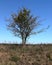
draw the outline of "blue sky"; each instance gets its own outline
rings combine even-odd
[[[43,42],[44,44],[44,42],[48,43],[46,42],[51,43],[52,41],[52,0],[0,0],[0,42],[5,42],[3,41],[10,42],[16,42],[20,43],[21,42],[21,38],[20,40],[19,38],[14,36],[11,32],[7,30],[6,25],[7,24],[6,19],[11,17],[9,16],[13,13],[18,12],[19,9],[23,7],[27,7],[26,8],[30,9],[32,15],[35,16],[39,16],[41,20],[45,19],[43,23],[44,25],[44,27],[48,25],[50,25],[50,28],[46,31],[40,34],[35,35],[31,36],[32,37],[28,39],[27,42],[30,43],[39,43]]]

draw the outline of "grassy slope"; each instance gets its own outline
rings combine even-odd
[[[0,65],[52,65],[52,44],[47,44],[47,45],[45,44],[41,45],[43,44],[37,45],[25,45],[25,46],[14,44],[7,44],[9,45],[5,44],[0,44]]]

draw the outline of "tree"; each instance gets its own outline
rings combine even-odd
[[[21,38],[22,40],[22,44],[25,44],[27,39],[30,35],[39,33],[43,31],[45,29],[39,29],[39,31],[35,31],[36,28],[40,28],[38,27],[42,24],[40,23],[42,22],[38,21],[38,17],[37,16],[35,17],[32,16],[30,12],[31,11],[25,8],[23,8],[17,13],[19,14],[13,14],[11,15],[11,19],[9,20],[10,22],[7,27],[10,29],[8,30],[11,30],[15,36],[17,36]]]

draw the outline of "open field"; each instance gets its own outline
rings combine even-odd
[[[52,65],[52,44],[43,44],[31,45],[27,45],[27,44],[23,46],[24,45],[16,44],[0,44],[0,65]]]

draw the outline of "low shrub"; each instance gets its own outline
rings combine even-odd
[[[20,60],[20,57],[14,55],[14,56],[11,57],[10,60],[16,62]]]

